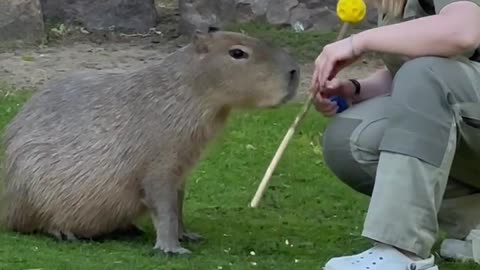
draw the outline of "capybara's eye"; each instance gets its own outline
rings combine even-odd
[[[231,56],[236,59],[248,58],[248,54],[242,50],[240,49],[233,49],[229,51],[230,56]]]

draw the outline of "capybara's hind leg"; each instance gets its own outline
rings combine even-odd
[[[63,231],[55,229],[49,229],[47,233],[51,236],[53,236],[56,240],[61,241],[77,241],[80,239],[72,233],[67,231]]]
[[[203,240],[205,238],[199,234],[192,232],[188,232],[185,227],[183,219],[183,209],[184,195],[185,193],[183,189],[180,189],[177,194],[178,198],[177,197],[178,203],[178,212],[179,236],[180,236],[179,240],[183,242],[198,242]]]

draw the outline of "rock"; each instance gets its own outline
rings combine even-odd
[[[288,23],[290,18],[291,10],[299,4],[300,3],[296,0],[277,0],[273,1],[269,1],[269,4],[267,9],[266,16],[267,22],[273,25],[283,25]]]
[[[125,33],[145,33],[158,24],[159,18],[154,0],[54,0],[40,0],[42,5],[45,20],[54,23],[59,22],[63,22],[71,24],[80,24],[89,31],[104,31],[113,30]]]
[[[312,13],[304,3],[300,3],[300,4],[293,8],[290,12],[289,21],[292,26],[296,23],[300,23],[301,24],[303,29],[307,29],[312,27],[313,26],[312,17]]]
[[[39,0],[0,0],[0,41],[4,42],[15,41],[22,41],[28,43],[35,43],[41,41],[44,36],[44,26],[41,8]]]
[[[191,34],[195,29],[205,30],[209,26],[224,27],[232,23],[239,23],[255,21],[267,23],[276,26],[283,26],[287,25],[296,28],[299,24],[303,30],[311,29],[325,31],[330,31],[338,27],[341,23],[336,14],[336,10],[337,0],[214,0],[180,0],[179,5],[181,17],[180,26],[180,32],[184,34]],[[376,12],[370,8],[367,13],[367,18],[359,25],[363,27],[370,27],[375,25],[376,21]]]
[[[179,27],[182,34],[191,34],[197,29],[205,30],[210,26],[224,27],[228,23],[232,21],[235,11],[235,0],[218,0],[214,1],[204,0],[179,0],[179,7],[181,18]]]

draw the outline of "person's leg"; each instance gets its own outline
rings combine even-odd
[[[372,195],[380,154],[380,143],[388,123],[391,105],[391,96],[381,96],[363,102],[334,117],[324,131],[322,144],[324,160],[327,166],[339,180],[354,190],[367,196]],[[445,224],[448,233],[451,222],[459,220],[457,215],[450,217],[447,210],[458,209],[452,206],[462,198],[480,193],[480,166],[475,166],[480,162],[480,156],[473,156],[465,154],[467,145],[461,144],[455,155],[442,206],[439,215],[445,219],[440,221],[441,225]],[[449,236],[461,237],[450,229]],[[467,160],[475,167],[465,166]],[[464,230],[463,238],[469,233]],[[477,186],[470,185],[473,181]],[[460,179],[462,175],[464,180]]]
[[[456,148],[457,136],[456,124],[447,97],[454,96],[457,101],[477,100],[478,84],[468,73],[480,74],[475,67],[451,60],[431,57],[424,57],[407,62],[395,76],[390,118],[379,147],[380,154],[370,206],[364,225],[363,236],[396,248],[400,250],[410,252],[424,258],[429,257],[431,248],[435,241],[438,228],[437,215],[443,198]],[[365,263],[387,264],[394,262],[407,264],[412,262],[391,249],[382,246],[370,252],[378,257],[370,258],[369,253],[353,256],[333,259],[327,265],[327,269],[355,269]],[[434,269],[432,259],[418,263],[418,269]],[[379,260],[378,254],[384,254],[388,259]]]
[[[326,128],[323,135],[323,154],[326,165],[341,181],[354,190],[368,196],[372,194],[380,153],[379,146],[388,123],[389,111],[391,107],[390,95],[369,100],[355,106],[334,118]],[[442,230],[447,232],[447,236],[454,239],[447,239],[443,242],[441,253],[445,258],[456,259],[466,259],[473,260],[472,243],[458,240],[464,240],[480,224],[480,187],[475,187],[465,183],[477,179],[477,184],[480,184],[480,174],[476,168],[466,167],[467,161],[480,161],[480,157],[466,154],[468,147],[464,144],[460,143],[453,162],[451,173],[445,192],[444,200],[439,212],[439,225]],[[455,175],[461,176],[466,180],[456,179]]]
[[[451,176],[459,180],[456,185],[450,185],[447,189],[438,217],[440,226],[447,234],[447,238],[442,243],[440,250],[440,254],[443,258],[464,261],[474,261],[480,264],[480,165],[480,156],[478,152],[472,151],[467,139],[460,138],[458,146],[451,170]],[[476,134],[480,139],[480,129],[473,131],[472,135]]]
[[[379,146],[388,123],[389,109],[391,105],[390,96],[383,96],[366,101],[353,107],[334,118],[324,131],[322,144],[324,160],[327,166],[339,180],[354,190],[367,196],[372,195],[380,154]],[[455,156],[442,204],[439,213],[439,225],[441,229],[447,232],[447,236],[456,239],[465,239],[472,229],[476,228],[480,221],[480,174],[476,168],[465,167],[466,160],[480,162],[480,157],[465,155],[464,144],[460,144]],[[477,180],[478,187],[470,185],[468,179]],[[455,178],[459,175],[466,180]]]
[[[352,107],[333,118],[323,133],[323,139],[322,144],[324,160],[327,166],[337,178],[354,190],[368,196],[373,192],[374,181],[380,154],[379,145],[382,139],[389,115],[389,109],[391,106],[390,96],[381,96],[363,102]]]
[[[391,103],[389,95],[366,101],[355,106],[334,118],[324,131],[323,140],[323,154],[326,164],[339,179],[354,190],[368,196],[372,194],[380,153],[379,146],[388,122],[389,110]],[[472,242],[460,241],[466,239],[475,228],[480,229],[480,187],[476,187],[463,183],[476,181],[480,185],[480,174],[477,170],[478,166],[470,167],[464,164],[473,164],[480,160],[479,156],[472,156],[467,153],[468,146],[461,143],[456,153],[452,167],[451,176],[448,181],[443,202],[439,212],[439,225],[442,230],[447,232],[448,238],[443,242],[440,252],[443,257],[451,259],[474,260]],[[454,175],[464,177],[464,180],[456,179]]]
[[[447,183],[457,144],[457,127],[451,107],[452,98],[457,102],[478,100],[479,86],[475,77],[480,77],[477,69],[479,65],[471,63],[466,64],[453,60],[431,57],[424,57],[407,62],[395,76],[392,97],[394,113],[385,132],[380,148],[381,154],[369,211],[366,218],[363,235],[369,238],[415,254],[427,259],[436,240],[439,225],[437,218]]]

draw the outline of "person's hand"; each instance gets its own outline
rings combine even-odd
[[[341,70],[354,62],[361,56],[361,52],[357,52],[357,48],[354,48],[353,36],[330,44],[325,46],[320,54],[317,58],[315,62],[315,69],[312,80],[313,85],[315,85],[319,88],[316,90],[322,89],[326,87],[327,81],[332,80],[337,74]]]
[[[341,80],[334,79],[327,82],[325,88],[321,91],[316,91],[316,95],[315,95],[313,100],[313,104],[316,110],[325,116],[328,117],[334,116],[337,113],[338,107],[337,103],[329,99],[333,96],[339,96],[345,99],[347,103],[351,103],[355,94],[355,85],[348,80]]]

